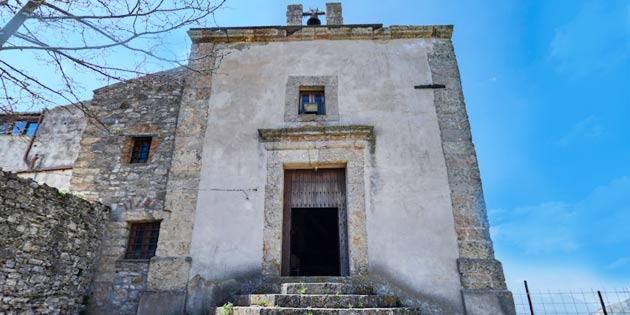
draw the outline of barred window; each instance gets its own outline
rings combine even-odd
[[[300,95],[299,114],[309,114],[324,115],[326,114],[324,96],[324,86],[301,86],[300,89]]]
[[[160,221],[155,222],[146,222],[132,223],[130,233],[125,259],[149,259],[155,255],[158,240],[160,225]]]
[[[147,163],[149,158],[149,154],[151,145],[152,137],[135,137],[133,140],[133,147],[131,155],[130,163]]]

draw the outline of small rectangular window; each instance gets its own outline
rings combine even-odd
[[[324,87],[320,86],[311,86],[309,87],[300,87],[300,95],[299,114],[307,114],[324,115],[326,114],[325,107],[325,98]]]
[[[131,158],[129,163],[147,163],[149,158],[149,154],[151,145],[152,137],[134,137],[133,140],[133,146],[131,154]]]
[[[5,122],[0,122],[0,135],[4,135],[8,133],[9,127],[9,122],[3,121]]]
[[[33,136],[36,134],[38,127],[39,124],[36,122],[28,122],[25,133],[28,136]]]
[[[13,126],[11,134],[14,135],[22,135],[26,129],[27,122],[25,121],[15,121],[13,125]]]
[[[131,226],[129,239],[125,256],[126,259],[149,259],[155,256],[159,236],[160,222],[146,222],[132,223]]]

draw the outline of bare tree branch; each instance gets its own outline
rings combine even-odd
[[[201,0],[37,0],[24,1],[15,0],[0,0],[0,21],[17,20],[10,29],[5,28],[0,31],[0,38],[6,36],[5,44],[0,47],[0,113],[8,113],[33,108],[53,106],[65,102],[74,104],[89,117],[98,120],[82,102],[79,91],[85,88],[82,81],[73,79],[77,74],[86,75],[105,81],[109,84],[126,80],[155,71],[155,65],[185,68],[192,71],[201,71],[189,67],[188,63],[214,56],[195,56],[193,60],[179,56],[173,57],[161,51],[169,33],[186,26],[201,25],[212,22],[216,10],[225,4],[226,0],[207,1]],[[124,63],[108,56],[120,56],[126,50]],[[41,67],[51,70],[44,77],[36,69]],[[24,58],[30,58],[26,64]],[[28,11],[23,10],[28,5]]]

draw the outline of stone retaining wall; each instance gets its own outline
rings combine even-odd
[[[78,314],[83,308],[84,297],[92,277],[93,266],[100,242],[101,227],[108,217],[109,209],[101,204],[89,202],[45,185],[39,185],[30,179],[18,178],[16,174],[0,171],[0,314]]]

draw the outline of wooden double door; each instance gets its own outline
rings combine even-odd
[[[285,170],[284,188],[282,276],[345,276],[349,274],[348,249],[345,169],[341,168]]]

